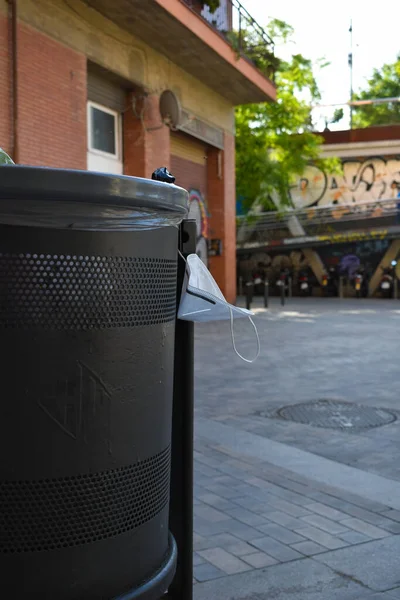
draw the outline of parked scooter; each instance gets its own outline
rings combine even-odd
[[[379,289],[383,297],[388,298],[393,298],[393,292],[395,272],[395,268],[397,264],[397,261],[393,260],[390,267],[381,267],[383,272],[381,280],[379,285]]]
[[[321,281],[322,293],[323,296],[327,295],[328,282],[329,280],[327,272],[322,275]]]
[[[301,272],[298,277],[298,282],[299,292],[301,296],[311,296],[312,294],[312,287],[311,282],[307,273],[305,272]]]
[[[266,273],[264,267],[262,263],[258,263],[257,267],[252,273],[252,283],[254,287],[254,293],[257,295],[262,295],[264,292],[264,284],[266,277]]]
[[[358,298],[360,298],[362,294],[362,292],[363,274],[361,272],[357,272],[354,277],[354,286],[357,299]]]
[[[339,277],[338,276],[337,270],[334,266],[330,266],[328,272],[328,281],[327,288],[326,290],[328,295],[333,296],[338,296],[338,281]]]
[[[276,281],[276,287],[277,285],[279,292],[282,286],[286,289],[288,285],[289,271],[288,269],[281,269],[277,280]]]

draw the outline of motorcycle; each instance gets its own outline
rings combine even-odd
[[[321,281],[322,293],[325,297],[327,289],[328,285],[328,276],[325,272],[322,276]]]
[[[298,282],[299,290],[301,296],[310,296],[312,293],[312,287],[307,274],[305,273],[301,273],[298,278]]]
[[[383,274],[379,285],[379,289],[383,297],[388,298],[393,298],[393,290],[394,280],[393,271],[393,267],[388,267],[384,268],[382,267]]]
[[[252,281],[254,292],[254,294],[259,295],[263,295],[264,291],[264,284],[266,277],[265,270],[259,267],[252,274]]]
[[[360,273],[356,273],[354,279],[354,286],[356,294],[356,297],[359,298],[361,297],[361,292],[363,280],[363,275]]]
[[[328,278],[327,293],[332,296],[338,296],[338,278],[337,269],[333,266],[332,265],[329,269],[328,274]]]
[[[289,271],[286,269],[282,269],[276,282],[276,286],[278,287],[278,291],[281,293],[282,286],[284,290],[287,288],[288,284]]]

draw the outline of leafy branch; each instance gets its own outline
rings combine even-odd
[[[366,88],[353,96],[353,100],[366,100],[380,98],[396,98],[400,97],[400,52],[394,63],[384,64],[380,69],[374,69],[372,75],[368,80]],[[386,103],[357,106],[353,108],[353,123],[355,127],[364,127],[400,123],[400,102],[388,102]]]
[[[226,38],[237,54],[237,59],[243,55],[250,59],[256,67],[268,77],[273,77],[280,63],[280,61],[269,48],[265,40],[258,32],[250,30],[242,30],[240,31],[232,30],[224,33]]]
[[[309,164],[313,163],[323,170],[334,172],[340,171],[340,162],[336,159],[323,159],[319,156],[323,139],[312,131],[311,104],[321,98],[313,70],[313,62],[298,53],[293,55],[287,60],[277,60],[276,80],[277,88],[277,102],[246,105],[236,108],[236,169],[237,195],[244,198],[244,205],[248,208],[256,204],[262,206],[263,210],[275,210],[280,207],[291,206],[290,189],[294,182],[302,175]],[[280,20],[273,20],[269,23],[268,32],[277,41],[289,42],[293,31],[290,26]],[[268,60],[261,52],[260,61]]]
[[[220,7],[220,0],[208,0],[204,2],[203,3],[203,9],[206,5],[210,9],[210,13],[214,14],[213,13]]]

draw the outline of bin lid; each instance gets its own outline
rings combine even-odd
[[[17,165],[1,165],[0,170],[0,223],[58,227],[66,226],[79,229],[118,229],[123,228],[133,229],[146,227],[177,224],[188,215],[188,194],[186,190],[175,185],[143,178],[84,171],[58,169]]]

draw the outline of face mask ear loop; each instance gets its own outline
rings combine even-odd
[[[238,357],[242,359],[245,363],[252,363],[256,361],[260,354],[260,341],[258,332],[256,326],[253,321],[251,317],[248,317],[254,329],[256,335],[257,343],[257,351],[256,356],[252,359],[248,359],[242,356],[238,351],[236,347],[234,335],[234,320],[232,308],[230,308],[230,316],[231,336],[233,348]]]
[[[178,248],[178,253],[181,258],[182,258],[185,263],[187,263],[187,260],[186,259],[180,251]]]

